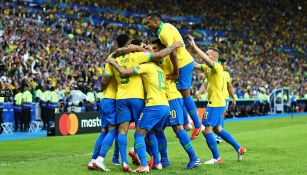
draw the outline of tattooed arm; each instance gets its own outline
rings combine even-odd
[[[148,50],[140,46],[131,44],[126,47],[123,47],[118,49],[114,52],[112,57],[115,58],[122,55],[127,54],[131,52],[139,52],[148,51]]]
[[[176,49],[180,47],[183,47],[184,46],[182,42],[178,41],[175,41],[172,46],[166,48],[158,52],[154,53],[152,53],[152,55],[151,60],[157,62],[158,62],[164,57],[172,53]]]
[[[135,74],[134,69],[134,68],[127,69],[118,65],[114,59],[110,59],[109,61],[108,59],[108,63],[112,65],[121,75],[126,76],[130,76],[134,74]]]

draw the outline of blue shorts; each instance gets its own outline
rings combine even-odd
[[[168,116],[165,121],[165,126],[172,126],[183,125],[184,121],[183,108],[184,108],[183,99],[181,98],[177,98],[179,99],[174,99],[169,101],[170,108],[170,112]]]
[[[116,104],[117,120],[117,124],[120,124],[126,122],[136,122],[139,117],[144,107],[144,101],[143,99],[131,98],[129,99],[122,99],[116,100]]]
[[[227,111],[228,111],[229,105],[229,99],[225,99],[226,104],[225,109]]]
[[[137,126],[148,131],[153,130],[151,129],[158,130],[162,130],[164,126],[165,119],[167,118],[169,114],[170,108],[169,106],[159,105],[161,106],[145,106],[139,119],[138,118]]]
[[[223,107],[207,107],[206,110],[205,114],[203,116],[202,124],[205,126],[209,126],[213,127],[218,126],[222,124],[222,116],[225,109],[224,105]]]
[[[116,125],[116,100],[114,99],[102,99],[100,102],[100,110],[99,108],[100,113],[101,123],[101,127],[104,128],[108,127],[110,125]]]
[[[177,85],[177,89],[180,90],[191,89],[192,81],[192,76],[194,68],[194,61],[192,61],[192,62],[188,64],[181,68],[179,68],[179,75]]]

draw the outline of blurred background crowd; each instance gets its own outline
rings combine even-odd
[[[306,13],[307,2],[303,0],[292,1],[288,0],[262,0],[258,1],[248,0],[235,1],[231,0],[222,0],[218,1],[210,0],[189,1],[171,0],[154,1],[140,0],[136,1],[132,0],[89,0],[85,1],[69,0],[14,0],[8,1],[0,0],[0,71],[1,89],[9,89],[14,95],[19,90],[23,91],[26,87],[30,87],[33,100],[39,101],[43,98],[37,91],[53,90],[57,93],[60,101],[69,103],[69,94],[74,90],[80,90],[84,95],[92,94],[83,98],[88,102],[97,101],[101,98],[100,85],[104,69],[104,60],[108,56],[110,48],[115,44],[114,38],[120,34],[127,33],[133,38],[141,38],[148,42],[154,37],[151,31],[144,26],[145,13],[156,10],[161,12],[165,21],[174,24],[186,39],[186,34],[192,34],[203,50],[209,47],[216,47],[223,51],[223,57],[227,60],[228,66],[236,96],[240,99],[258,99],[266,101],[270,92],[275,88],[288,87],[293,91],[296,99],[307,98],[307,61],[306,26],[307,22]],[[195,70],[193,78],[193,87],[192,92],[195,99],[199,88],[204,81],[205,75]],[[241,114],[248,110],[247,115],[262,115],[267,113],[267,107],[263,105],[238,110]],[[201,62],[197,55],[191,51],[196,62]],[[206,94],[203,94],[200,100],[206,100]]]

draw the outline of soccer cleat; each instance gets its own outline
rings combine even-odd
[[[241,148],[238,150],[238,161],[241,161],[242,160],[244,155],[247,151],[247,149],[243,147],[239,147]]]
[[[152,156],[148,162],[148,166],[151,167],[152,167],[154,160],[154,158]]]
[[[201,128],[194,128],[191,136],[190,139],[193,140],[199,135]]]
[[[123,171],[126,172],[132,172],[132,170],[128,164],[124,163],[123,164]]]
[[[222,142],[222,138],[219,136],[217,136],[216,139],[217,144],[220,144]]]
[[[150,169],[161,170],[163,169],[161,168],[163,168],[161,163],[157,163],[159,164],[153,164],[150,168]]]
[[[144,173],[149,173],[150,169],[149,171],[149,166],[148,165],[146,166],[141,166],[131,172]]]
[[[170,163],[169,163],[168,159],[164,158],[162,158],[160,162],[161,163],[163,167],[170,167]]]
[[[197,160],[190,160],[190,161],[185,168],[186,170],[198,167],[198,165],[199,167],[201,163],[199,159],[195,159]]]
[[[95,160],[96,159],[91,159],[91,160],[88,164],[88,166],[87,166],[89,170],[95,170],[96,168],[93,164]]]
[[[213,164],[222,164],[223,162],[222,158],[220,156],[218,159],[214,159],[214,158],[209,160],[203,163],[208,165]]]
[[[134,148],[132,148],[131,150],[130,148],[129,155],[131,157],[133,164],[139,166],[140,165],[140,161],[137,155],[134,150]]]
[[[106,171],[107,172],[111,170],[107,169],[106,165],[104,163],[104,158],[103,158],[99,156],[93,163],[93,166],[103,171]]]
[[[120,162],[118,157],[114,156],[113,157],[112,161],[113,165],[118,166],[120,165]]]

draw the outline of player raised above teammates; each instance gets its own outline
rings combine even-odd
[[[221,125],[222,117],[225,107],[225,99],[223,95],[223,69],[222,65],[218,62],[220,55],[219,50],[215,49],[210,49],[205,53],[197,47],[192,36],[189,36],[189,42],[192,47],[197,53],[205,62],[207,64],[200,64],[202,65],[197,64],[195,67],[204,71],[208,72],[207,80],[208,82],[208,104],[206,110],[206,115],[204,115],[202,123],[205,127],[203,133],[206,139],[208,146],[211,151],[213,155],[213,159],[210,160],[204,163],[207,164],[216,164],[222,163],[222,159],[219,154],[216,141],[212,133],[212,129],[219,136],[228,143],[231,144],[238,154],[238,160],[242,160],[243,156],[246,151],[246,149],[240,146],[230,134],[226,131],[222,129]]]
[[[186,49],[185,46],[177,49],[176,53],[172,53],[170,56],[173,64],[175,67],[179,66],[179,71],[175,70],[174,74],[167,76],[171,79],[176,79],[178,76],[178,81],[177,88],[181,93],[183,97],[184,104],[194,123],[195,127],[191,136],[191,139],[195,139],[199,133],[201,128],[201,124],[199,120],[197,111],[195,103],[190,95],[190,91],[192,83],[192,75],[194,67],[194,59]],[[153,12],[148,14],[146,18],[146,23],[147,27],[151,29],[154,32],[164,45],[171,46],[175,41],[179,41],[183,42],[182,37],[177,28],[172,25],[168,23],[164,23],[161,18],[161,15],[157,12]],[[173,57],[177,56],[178,60]]]
[[[230,75],[227,70],[227,63],[225,59],[219,59],[223,68],[223,74],[224,72],[223,81],[224,85],[223,86],[223,94],[225,99],[225,103],[226,103],[225,109],[222,116],[222,121],[221,125],[224,130],[224,120],[227,110],[228,112],[229,104],[229,95],[232,99],[232,106],[235,107],[236,105],[236,99],[234,93],[233,87],[232,87]],[[217,135],[216,140],[218,144],[223,141],[222,140],[222,139],[219,135],[218,137]]]

